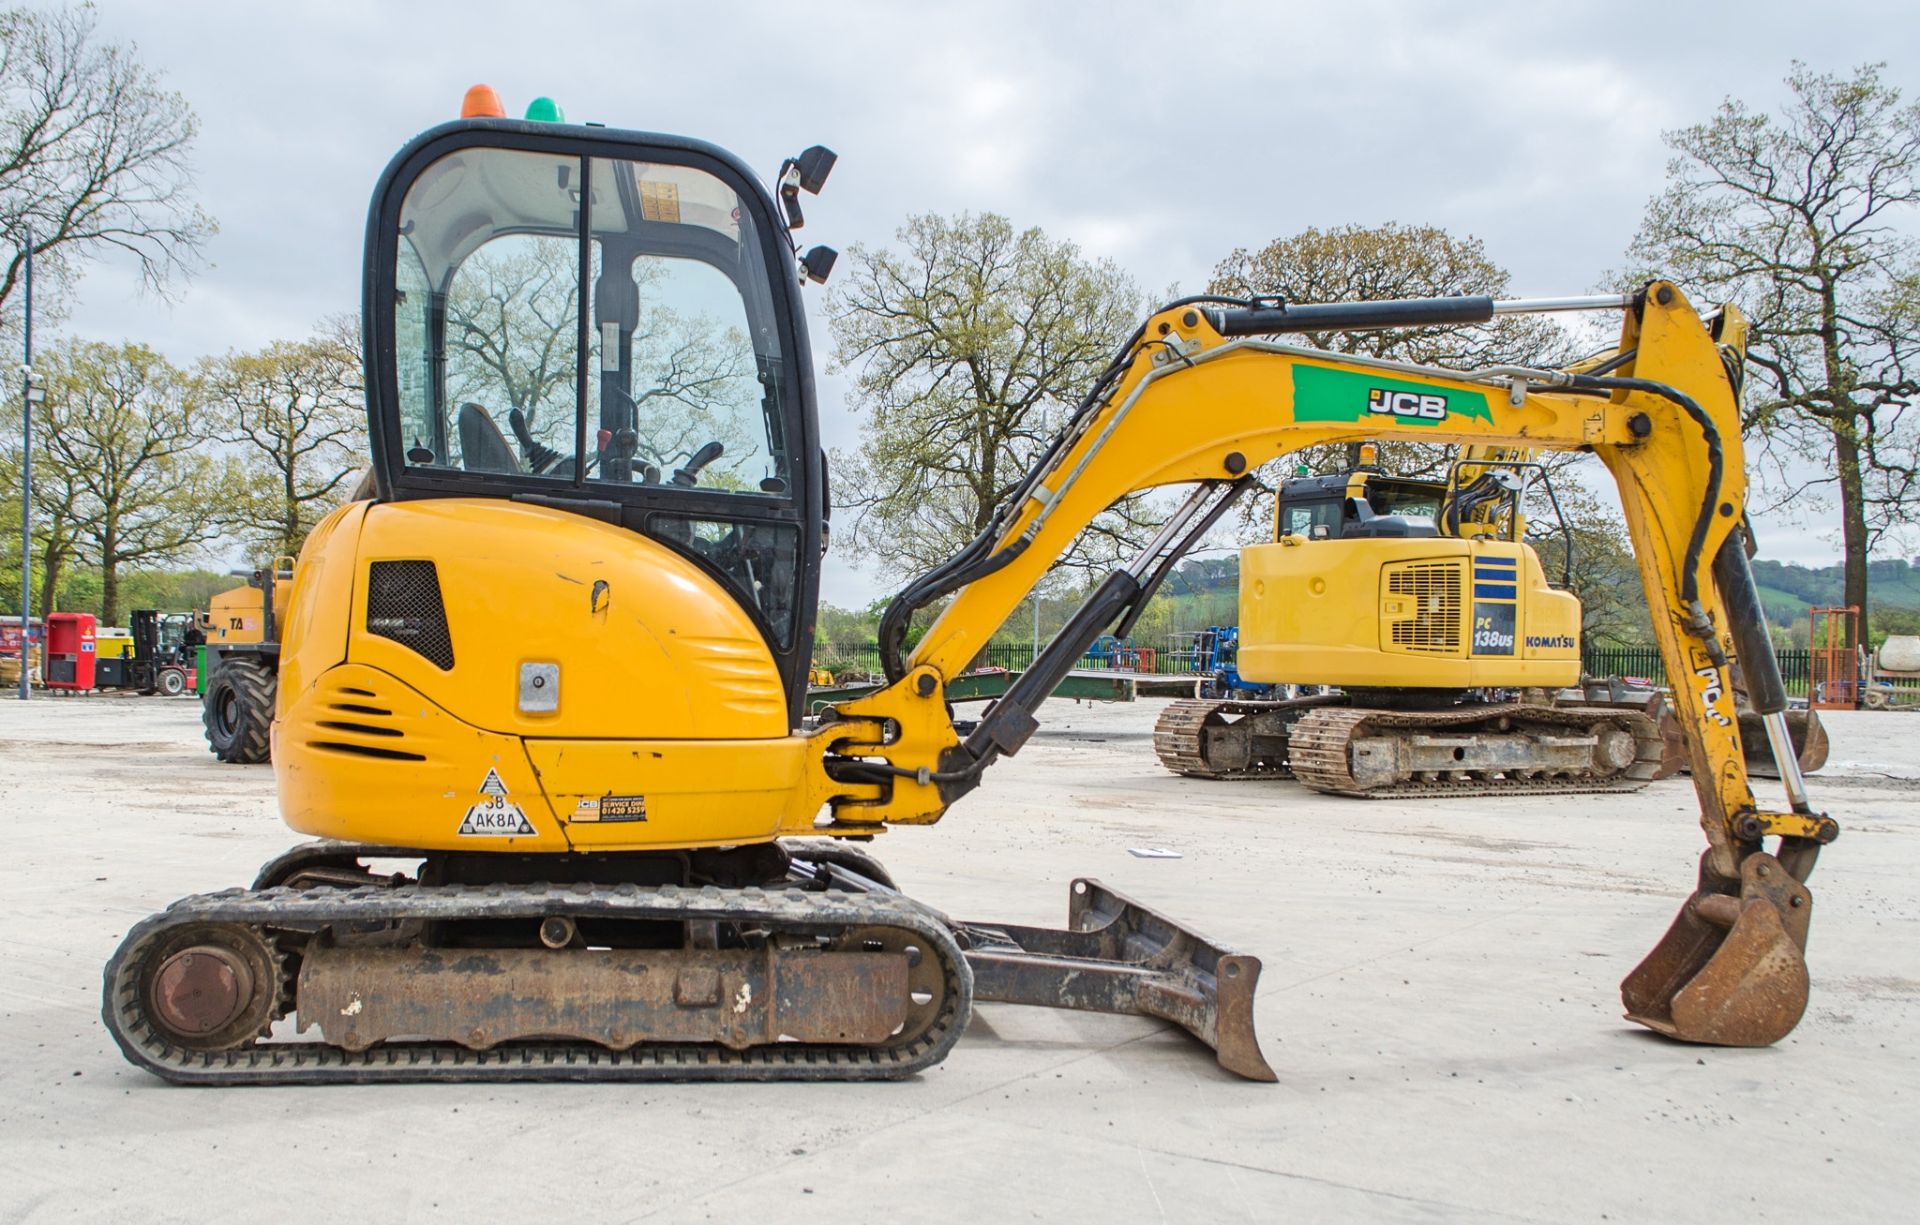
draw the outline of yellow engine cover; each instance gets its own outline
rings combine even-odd
[[[215,644],[261,643],[265,638],[264,593],[259,587],[245,585],[213,595],[208,604],[208,641]]]
[[[297,830],[326,837],[422,848],[491,851],[611,850],[736,844],[809,829],[821,803],[803,738],[790,734],[784,688],[770,651],[751,616],[701,568],[659,543],[603,523],[550,509],[495,500],[441,500],[346,507],[315,528],[302,554],[289,604],[273,750],[283,818]],[[407,616],[369,615],[369,592],[382,563],[410,563]]]
[[[1241,551],[1239,673],[1250,681],[1351,687],[1467,689],[1568,686],[1580,679],[1579,600],[1549,586],[1533,549],[1515,542],[1445,538],[1312,540],[1290,535],[1276,543],[1251,546]]]

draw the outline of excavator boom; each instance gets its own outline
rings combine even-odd
[[[1805,1005],[1806,875],[1837,824],[1812,810],[1792,752],[1776,754],[1788,804],[1763,809],[1749,788],[1729,673],[1740,663],[1770,732],[1785,746],[1784,697],[1741,540],[1747,488],[1737,416],[1745,320],[1729,306],[1703,319],[1671,283],[1655,282],[1630,297],[1524,304],[1465,298],[1305,306],[1201,299],[1175,304],[1145,322],[1033,472],[977,541],[904,592],[881,626],[891,685],[841,708],[820,733],[836,834],[936,821],[996,757],[1016,753],[1035,728],[1034,709],[1098,634],[1123,631],[1167,570],[1248,486],[1259,465],[1310,445],[1380,438],[1456,444],[1491,462],[1507,449],[1591,451],[1615,478],[1684,736],[1707,843],[1698,888],[1669,935],[1622,987],[1629,1017],[1676,1037],[1707,1042],[1771,1043],[1792,1029]],[[1120,497],[1173,485],[1194,487],[1156,539],[1097,588],[1011,692],[962,740],[945,714],[944,691],[1078,534]],[[1582,369],[1493,368],[1466,372],[1321,351],[1278,338],[1308,329],[1387,327],[1482,320],[1511,310],[1620,309],[1623,329],[1615,353]],[[909,656],[897,651],[913,611],[951,595]]]

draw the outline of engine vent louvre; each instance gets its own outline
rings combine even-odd
[[[370,563],[366,618],[367,633],[399,642],[444,670],[452,670],[455,661],[435,564],[430,561],[377,561]]]
[[[1415,611],[1412,617],[1392,620],[1389,624],[1391,645],[1406,651],[1426,653],[1458,653],[1462,647],[1462,607],[1465,567],[1459,562],[1405,564],[1389,568],[1387,575],[1387,591],[1389,595],[1411,597]]]

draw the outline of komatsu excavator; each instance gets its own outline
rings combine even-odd
[[[1616,706],[1559,707],[1553,695],[1581,679],[1581,606],[1564,581],[1555,588],[1525,537],[1524,495],[1535,482],[1552,499],[1550,478],[1528,448],[1492,445],[1463,446],[1444,480],[1386,476],[1373,461],[1377,447],[1365,443],[1352,470],[1334,476],[1299,475],[1283,483],[1275,504],[1275,541],[1242,549],[1238,671],[1246,680],[1333,689],[1306,697],[1196,699],[1171,703],[1157,719],[1153,743],[1162,765],[1182,775],[1215,779],[1296,778],[1319,792],[1368,798],[1623,791],[1643,787],[1662,768],[1665,745],[1657,721],[1644,711]],[[1407,392],[1384,406],[1421,409],[1425,394]]]
[[[1349,472],[1285,480],[1275,501],[1274,540],[1242,549],[1237,675],[1265,686],[1307,686],[1312,696],[1228,695],[1171,702],[1155,722],[1154,749],[1163,766],[1188,777],[1241,780],[1293,778],[1323,793],[1363,798],[1453,797],[1632,791],[1685,767],[1683,737],[1662,696],[1642,689],[1637,701],[1581,688],[1582,607],[1571,590],[1572,539],[1547,472],[1528,447],[1462,446],[1443,479],[1385,475],[1374,461],[1378,447],[1363,443]],[[1527,541],[1524,501],[1535,489],[1553,509],[1566,550],[1557,583]],[[1824,762],[1825,732],[1808,711],[1786,714],[1803,773]],[[1738,716],[1749,773],[1776,776],[1762,717],[1743,708]]]
[[[802,715],[828,507],[800,285],[825,275],[831,252],[793,250],[801,192],[818,190],[834,155],[817,147],[784,164],[772,193],[732,156],[697,140],[508,118],[478,90],[464,118],[409,142],[378,182],[368,220],[363,323],[375,493],[318,524],[299,557],[285,621],[272,756],[284,821],[316,838],[264,866],[252,887],[187,897],[134,926],[105,968],[104,1020],[129,1060],[171,1081],[204,1085],[463,1079],[836,1079],[905,1077],[944,1059],[981,999],[1144,1014],[1183,1025],[1240,1076],[1273,1080],[1252,1028],[1259,960],[1211,942],[1088,879],[1073,882],[1066,930],[959,921],[901,893],[860,840],[939,818],[1034,733],[1038,706],[1094,639],[1133,616],[1179,557],[1248,487],[1258,464],[1311,443],[1377,436],[1593,449],[1617,477],[1686,729],[1708,845],[1696,894],[1623,990],[1629,1016],[1678,1039],[1760,1045],[1791,1031],[1806,1003],[1807,871],[1835,831],[1788,769],[1786,812],[1756,804],[1741,764],[1725,670],[1741,657],[1764,708],[1778,682],[1736,532],[1745,496],[1735,402],[1742,319],[1729,309],[1703,320],[1667,282],[1596,304],[1622,316],[1618,359],[1607,376],[1525,368],[1454,372],[1333,355],[1276,339],[1297,331],[1406,326],[1551,307],[1474,298],[1324,305],[1190,298],[1154,314],[1126,341],[1031,472],[974,541],[903,591],[882,620],[887,686],[810,723]],[[1092,518],[1130,492],[1190,487],[1158,536],[1095,591],[1004,697],[970,728],[955,723],[943,692]],[[1416,389],[1430,415],[1381,419],[1368,405],[1377,388]],[[914,612],[951,597],[909,654],[901,648]]]

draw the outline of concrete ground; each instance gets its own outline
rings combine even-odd
[[[1231,1080],[1185,1035],[1142,1021],[985,1004],[948,1062],[912,1082],[862,1086],[463,1086],[202,1090],[171,1088],[124,1063],[99,1022],[100,966],[130,924],[178,895],[239,884],[296,837],[277,823],[268,768],[218,766],[204,750],[191,700],[100,698],[0,703],[0,809],[8,824],[0,876],[0,1220],[892,1220],[1572,1220],[1912,1220],[1920,1191],[1920,716],[1832,716],[1833,758],[1813,794],[1846,828],[1814,877],[1813,1002],[1797,1032],[1772,1050],[1721,1050],[1668,1043],[1620,1019],[1616,983],[1660,935],[1690,887],[1700,840],[1689,783],[1670,779],[1634,796],[1405,803],[1336,801],[1291,785],[1177,780],[1156,766],[1149,731],[1160,704],[1048,707],[1045,731],[936,828],[897,830],[875,844],[906,888],[960,917],[1059,924],[1073,875],[1095,875],[1266,961],[1257,1017],[1278,1086]],[[1172,847],[1181,859],[1134,858],[1141,846]]]

